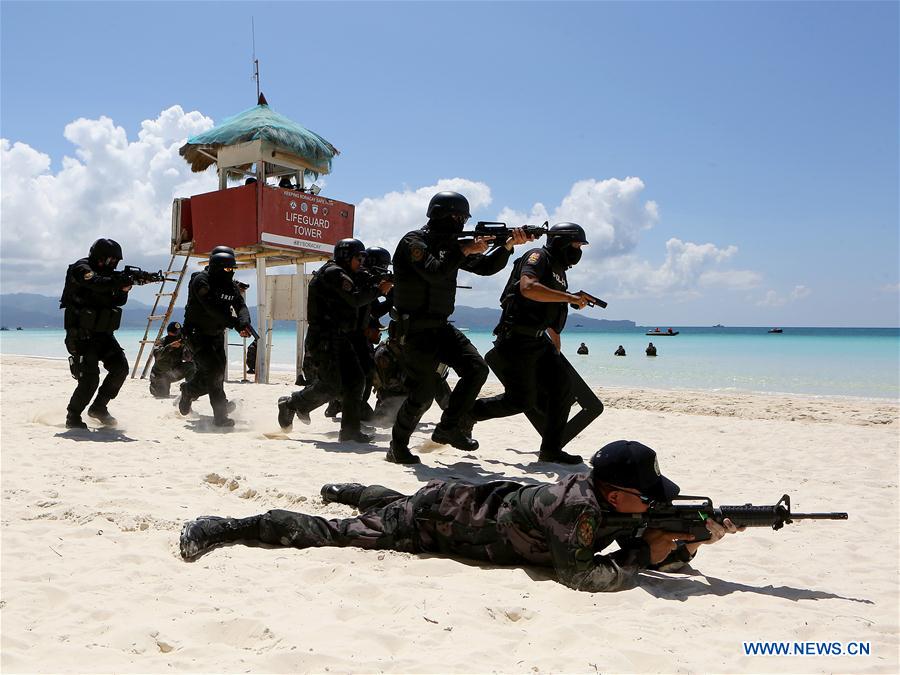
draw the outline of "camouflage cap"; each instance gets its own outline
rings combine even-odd
[[[658,500],[669,501],[679,494],[680,488],[673,482],[660,474],[656,453],[650,448],[636,441],[619,440],[608,444],[596,452],[591,460],[594,479],[600,481],[621,487],[636,489],[642,494]]]

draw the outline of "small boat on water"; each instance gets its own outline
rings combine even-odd
[[[779,328],[772,328],[768,330],[768,333],[773,334],[779,334],[783,333],[783,329]]]
[[[671,336],[678,335],[680,331],[673,331],[670,327],[665,331],[661,331],[657,328],[649,332],[644,333],[648,336],[658,336],[656,337],[665,336]]]
[[[724,328],[725,326],[721,324],[717,324],[711,327],[715,328]]]

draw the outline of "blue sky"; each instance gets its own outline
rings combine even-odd
[[[5,192],[2,213],[4,290],[49,291],[50,269],[34,270],[15,243],[26,195],[46,176],[59,175],[66,155],[102,175],[63,132],[73,120],[109,118],[135,143],[142,124],[174,106],[218,121],[255,104],[255,86],[250,77],[250,17],[255,21],[263,90],[273,108],[324,135],[341,150],[324,193],[369,208],[358,233],[368,243],[388,243],[412,226],[384,205],[392,191],[418,204],[416,191],[455,177],[489,189],[476,215],[491,220],[501,213],[567,215],[612,233],[569,278],[610,300],[610,308],[595,316],[674,325],[898,325],[898,3],[39,3],[2,2],[2,123]],[[65,239],[78,252],[96,236],[97,219],[79,221],[80,200],[104,201],[103,191],[83,187],[29,227],[48,227],[43,240]],[[27,182],[10,178],[24,160],[5,153],[17,142],[50,159]],[[501,279],[491,279],[460,303],[491,305]],[[149,265],[162,256],[125,232],[124,243]],[[143,207],[163,211],[172,196],[161,193]],[[98,126],[87,123],[79,139],[96,139]],[[640,180],[625,198],[620,187],[628,177]],[[591,181],[587,196],[577,197],[579,181]],[[169,221],[158,217],[163,242]],[[76,189],[68,178],[53,189]],[[120,195],[115,213],[129,212]]]

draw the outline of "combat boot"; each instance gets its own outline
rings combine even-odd
[[[327,405],[324,415],[329,418],[336,418],[341,412],[341,402],[334,400]]]
[[[192,401],[189,395],[185,391],[183,384],[181,390],[181,394],[178,403],[178,407],[180,415],[188,415],[191,411],[191,407]]]
[[[228,400],[227,400],[225,405],[225,409],[226,413],[232,413],[236,410],[237,406],[237,405],[234,401]]]
[[[565,464],[580,464],[583,462],[583,458],[579,455],[572,455],[561,450],[554,452],[540,452],[538,459],[539,462],[547,462]]]
[[[88,409],[87,414],[98,421],[105,426],[115,426],[117,423],[117,419],[110,414],[105,404],[99,404],[95,401]]]
[[[374,439],[374,435],[365,433],[360,430],[341,430],[339,434],[339,442],[353,442],[367,444],[371,444]]]
[[[335,484],[327,484],[323,485],[320,491],[322,498],[325,503],[339,503],[355,507],[359,506],[362,493],[366,486],[358,483],[339,483]]]
[[[80,415],[74,415],[70,413],[66,417],[65,425],[67,429],[81,429],[85,430],[89,427],[82,419]]]
[[[416,464],[420,463],[420,458],[417,456],[411,453],[408,447],[396,445],[393,441],[390,445],[385,458],[388,462],[400,464]]]
[[[278,421],[279,425],[283,430],[287,430],[291,429],[293,425],[294,411],[290,404],[291,398],[287,396],[285,397],[280,397],[277,402],[278,412]]]
[[[437,443],[444,444],[448,444],[456,448],[466,451],[474,451],[478,449],[479,443],[468,435],[461,428],[454,428],[450,429],[443,427],[439,424],[435,429],[432,435],[431,440]]]
[[[180,551],[182,558],[186,561],[193,561],[219,545],[240,540],[258,540],[260,515],[241,519],[212,516],[202,516],[194,520],[185,522],[180,537]]]
[[[235,422],[233,419],[226,416],[214,416],[213,422],[214,426],[226,428],[235,426]]]

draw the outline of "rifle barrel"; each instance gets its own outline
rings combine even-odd
[[[807,519],[820,520],[848,520],[848,513],[844,512],[826,512],[824,513],[790,513],[790,519],[793,520]]]

